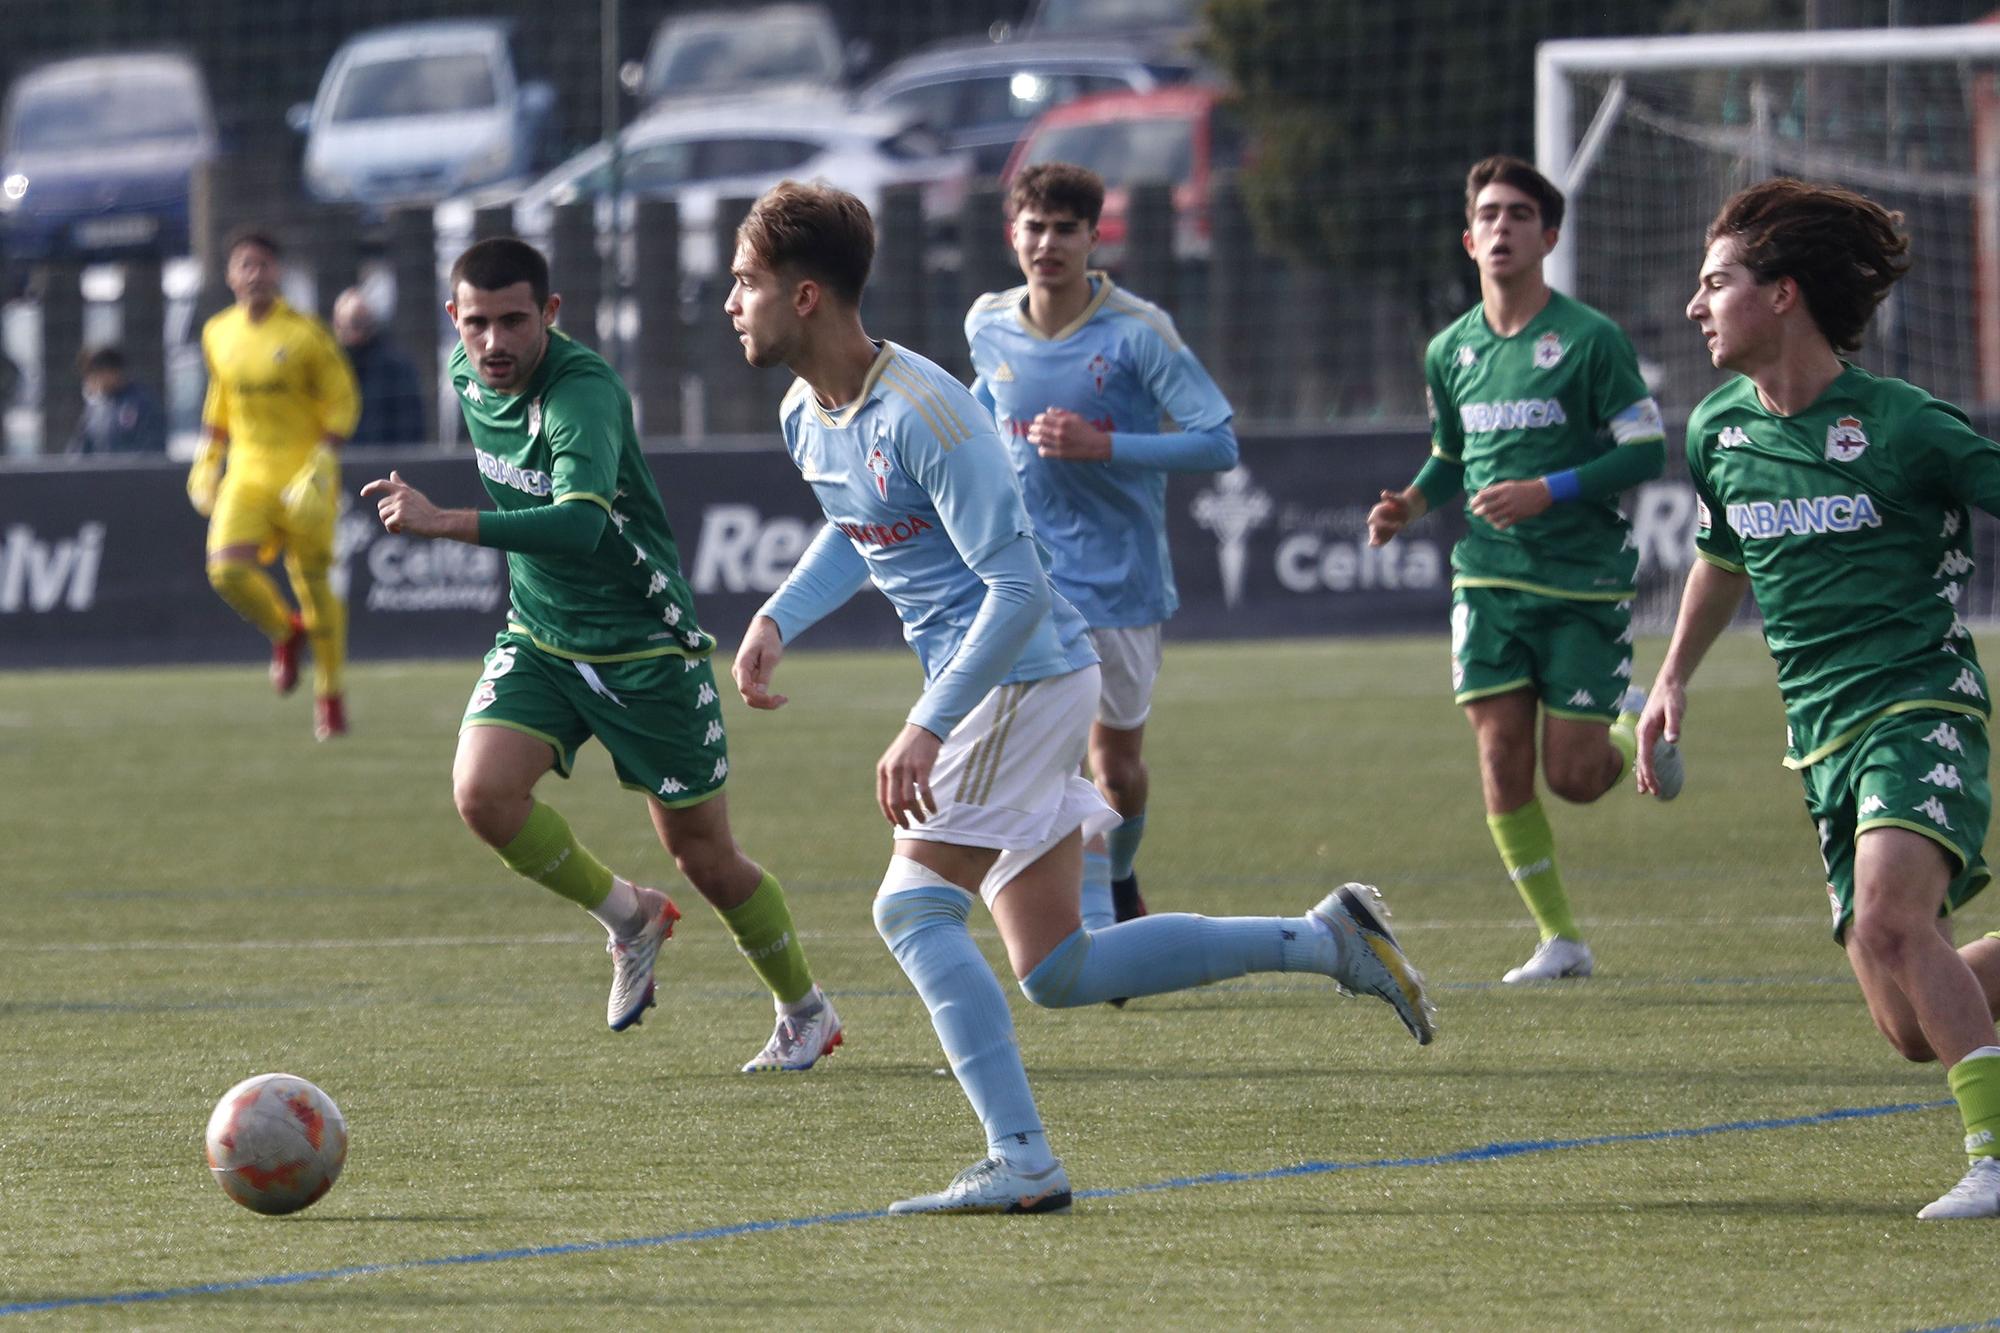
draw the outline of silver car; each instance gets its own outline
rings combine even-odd
[[[311,106],[292,107],[288,120],[307,137],[304,171],[307,188],[318,200],[382,206],[433,202],[459,192],[509,178],[522,179],[549,160],[555,139],[555,93],[550,84],[523,80],[513,49],[511,24],[498,20],[462,20],[407,24],[372,30],[351,38],[332,56]]]

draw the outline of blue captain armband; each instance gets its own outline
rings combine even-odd
[[[1572,468],[1549,474],[1543,478],[1553,501],[1559,503],[1574,501],[1581,495],[1581,485],[1576,469]]]

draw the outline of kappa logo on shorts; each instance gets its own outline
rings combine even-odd
[[[1870,444],[1861,420],[1852,416],[1843,416],[1835,421],[1828,429],[1826,438],[1825,457],[1831,461],[1852,462],[1859,458]]]
[[[1950,687],[1951,691],[1980,699],[1985,697],[1978,678],[1970,667],[1963,669]]]
[[[1924,802],[1912,807],[1914,811],[1924,814],[1940,827],[1948,831],[1953,830],[1948,821],[1946,810],[1938,796],[1931,796]]]
[[[1870,794],[1861,804],[1857,812],[1858,819],[1890,809],[1887,803],[1880,795]]]
[[[1572,707],[1594,707],[1594,696],[1587,690],[1580,689],[1571,694],[1567,704]],[[1629,661],[1627,673],[1629,676]]]
[[[1930,771],[1921,777],[1920,781],[1947,790],[1962,790],[1964,785],[1957,767],[1938,761]]]
[[[677,795],[686,793],[689,789],[684,783],[675,778],[670,777],[663,780],[659,787],[657,794],[662,797]]]
[[[712,720],[707,727],[703,740],[704,744],[712,745],[722,740],[724,734],[722,723],[718,720]]]
[[[483,679],[477,684],[468,704],[467,712],[479,712],[491,706],[497,700],[497,687],[492,679]]]
[[[1930,732],[1921,739],[1953,753],[1961,754],[1965,753],[1961,737],[1955,728],[1949,723],[1941,722]]]

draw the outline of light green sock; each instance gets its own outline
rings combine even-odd
[[[751,896],[736,908],[716,911],[750,964],[781,1004],[793,1004],[807,995],[814,983],[781,886],[768,871]]]
[[[1608,731],[1608,738],[1613,747],[1622,757],[1623,764],[1616,780],[1621,781],[1631,772],[1636,758],[1637,746],[1636,728],[1639,720],[1637,713],[1621,712]]]
[[[1948,1071],[1948,1084],[1958,1104],[1966,1131],[1965,1150],[1969,1156],[2000,1156],[2000,1047],[1986,1046],[1961,1060]]]
[[[612,889],[612,873],[576,840],[565,818],[548,806],[537,801],[517,837],[497,852],[511,870],[590,910],[602,904]]]
[[[1538,800],[1531,799],[1527,804],[1508,814],[1486,816],[1490,832],[1510,877],[1535,920],[1544,940],[1557,936],[1581,941],[1554,860],[1553,834]]]

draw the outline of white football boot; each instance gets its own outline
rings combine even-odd
[[[1557,936],[1543,940],[1525,963],[1507,971],[1503,976],[1503,983],[1512,984],[1569,978],[1580,979],[1590,977],[1594,967],[1594,956],[1585,942]]]
[[[831,1003],[815,984],[812,993],[818,1004],[795,1014],[779,1014],[773,1034],[763,1049],[740,1069],[744,1073],[781,1071],[798,1072],[809,1070],[821,1058],[844,1042],[843,1027]]]
[[[1970,1167],[1962,1180],[1946,1194],[1919,1211],[1917,1218],[1924,1220],[1950,1220],[2000,1217],[2000,1158],[1981,1156],[1971,1159]]]
[[[614,965],[614,976],[607,1008],[607,1021],[612,1031],[623,1031],[641,1023],[644,1011],[655,1004],[655,962],[661,945],[671,937],[680,913],[670,897],[659,891],[641,886],[633,886],[646,910],[645,925],[633,936],[626,938],[613,936],[606,946]]]
[[[932,1213],[955,1214],[1031,1214],[1069,1211],[1073,1198],[1066,1173],[1060,1162],[1033,1176],[1020,1171],[993,1157],[985,1158],[960,1172],[945,1189],[937,1193],[905,1199],[892,1204],[887,1211],[897,1215]]]
[[[1427,1045],[1437,1036],[1436,1008],[1425,993],[1423,977],[1409,962],[1386,923],[1389,913],[1378,890],[1369,884],[1349,883],[1323,899],[1310,913],[1332,931],[1331,952],[1323,969],[1347,993],[1371,995],[1388,1002],[1420,1045]]]

